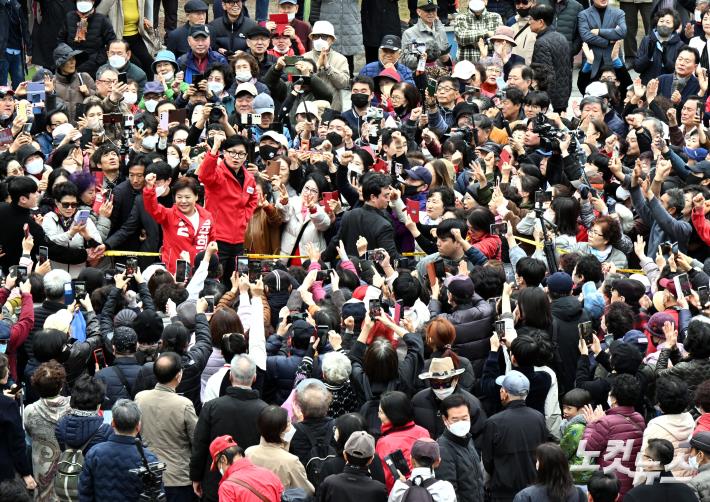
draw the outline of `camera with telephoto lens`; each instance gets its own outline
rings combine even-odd
[[[141,459],[142,465],[136,468],[127,470],[132,474],[137,475],[140,479],[143,486],[140,496],[138,500],[142,502],[165,502],[166,496],[163,490],[163,474],[166,469],[166,464],[163,462],[148,462],[140,439],[135,437],[136,446],[139,452]]]
[[[542,150],[557,153],[561,153],[561,149],[560,146],[565,137],[566,133],[548,123],[545,114],[541,112],[535,117],[534,124],[534,132],[539,135],[540,143],[539,148]],[[575,136],[570,133],[570,144],[568,148],[568,152],[572,153],[576,151],[577,146]]]
[[[208,122],[209,124],[218,123],[220,122],[223,116],[225,108],[221,105],[214,105],[211,110],[209,115]]]
[[[452,128],[449,136],[449,140],[460,140],[464,141],[468,145],[472,144],[473,140],[473,135],[474,131],[472,127],[465,126],[464,127]]]

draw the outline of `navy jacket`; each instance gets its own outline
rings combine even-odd
[[[79,492],[80,502],[104,501],[119,502],[133,502],[139,500],[143,484],[138,476],[128,471],[143,465],[136,443],[136,438],[113,433],[106,442],[93,447],[86,456],[79,482]],[[154,453],[147,449],[143,449],[149,463],[159,461]]]
[[[379,61],[375,61],[370,63],[369,63],[362,68],[359,74],[361,76],[367,76],[373,78],[377,77],[384,69],[384,65]],[[395,69],[400,76],[402,81],[412,85],[416,85],[413,79],[412,71],[406,65],[399,63],[395,63]]]
[[[23,476],[32,474],[32,466],[29,461],[25,443],[25,437],[18,405],[16,401],[4,395],[0,394],[0,435],[0,481],[14,479],[16,471]]]
[[[106,386],[106,392],[102,408],[110,410],[115,402],[119,399],[132,399],[135,395],[132,391],[134,385],[142,366],[138,362],[135,356],[120,356],[116,358],[112,366],[101,369],[97,376]],[[116,367],[119,367],[125,378],[128,384],[128,388],[123,384]]]
[[[177,61],[180,71],[184,71],[184,81],[190,85],[192,82],[193,75],[200,73],[194,59],[193,51],[189,51],[182,55]],[[226,59],[219,53],[210,49],[207,55],[208,67],[214,63],[225,65],[228,64]]]
[[[189,45],[187,41],[190,26],[188,22],[177,28],[166,35],[166,45],[167,49],[173,52],[176,58],[178,58],[187,53],[190,49]]]
[[[661,75],[659,78],[658,94],[666,97],[670,99],[674,91],[673,87],[674,73]],[[697,79],[695,75],[691,75],[686,84],[681,91],[681,103],[686,101],[691,96],[696,95],[700,92],[700,87]]]
[[[83,452],[85,456],[90,449],[96,445],[107,441],[114,431],[109,424],[104,424],[103,417],[97,415],[93,416],[85,416],[75,415],[70,412],[59,420],[55,428],[55,435],[62,451],[68,448],[79,448],[90,440]]]

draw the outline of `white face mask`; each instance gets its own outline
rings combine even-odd
[[[296,15],[296,13],[288,13],[287,15],[289,23],[290,22],[291,22],[295,19]]]
[[[689,456],[688,461],[688,465],[694,470],[698,470],[700,466],[698,461],[697,456]]]
[[[611,396],[609,396],[607,400],[607,403],[610,409],[611,408],[613,407],[613,402]]]
[[[130,105],[136,104],[137,100],[137,93],[133,92],[126,92],[123,94],[124,98],[124,102]]]
[[[164,186],[160,185],[162,186],[157,186],[155,187],[155,191],[156,197],[160,197],[164,194],[166,190]]]
[[[464,437],[470,432],[470,428],[471,424],[470,421],[459,421],[448,426],[450,432],[456,436],[460,437]]]
[[[238,71],[240,72],[235,72],[235,79],[240,82],[246,82],[250,80],[251,80],[252,76],[250,71]]]
[[[699,23],[700,22],[702,21],[702,13],[701,11],[696,9],[694,12],[694,20]]]
[[[124,68],[122,67],[126,65],[126,60],[123,56],[113,55],[115,56],[110,56],[108,59],[109,65],[113,67],[114,68]]]
[[[147,136],[143,138],[142,143],[143,148],[147,150],[154,150],[157,144],[158,140],[158,136],[156,135],[150,135],[152,136]]]
[[[168,82],[172,81],[174,78],[174,72],[171,71],[163,75],[163,78]]]
[[[208,90],[212,92],[215,96],[221,94],[224,89],[224,84],[220,82],[208,82],[207,84]]]
[[[326,40],[320,39],[316,39],[315,41],[314,39],[312,45],[314,50],[317,51],[327,50],[329,46],[329,44]]]
[[[452,387],[441,389],[431,389],[434,393],[438,400],[443,400],[447,397],[453,394],[454,390],[455,390],[455,386],[450,386]]]
[[[167,161],[168,165],[173,168],[177,167],[180,163],[180,158],[177,156],[172,155],[168,155],[167,157]]]
[[[289,430],[288,430],[283,433],[282,440],[286,443],[290,443],[291,440],[295,434],[296,430],[296,428],[292,426],[291,426]]]
[[[146,100],[145,99],[144,104],[146,110],[151,113],[155,112],[156,109],[158,104],[158,100]]]
[[[80,1],[76,3],[76,5],[77,11],[83,14],[85,14],[91,11],[93,7],[93,3],[89,1]]]
[[[52,131],[52,134],[53,138],[63,137],[65,136],[74,130],[74,128],[70,123],[66,123],[58,126]]]
[[[25,164],[25,168],[28,173],[33,175],[38,174],[42,172],[44,168],[44,160],[40,158],[36,158],[31,160]]]

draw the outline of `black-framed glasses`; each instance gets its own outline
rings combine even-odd
[[[233,158],[238,158],[243,159],[247,157],[247,152],[243,151],[232,151],[226,150],[224,153],[229,156]]]
[[[76,208],[78,207],[78,203],[76,202],[60,202],[61,205],[63,209]]]

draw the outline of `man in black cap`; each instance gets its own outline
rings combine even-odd
[[[402,38],[402,47],[403,53],[402,62],[412,70],[416,70],[423,52],[428,62],[434,62],[438,60],[441,64],[451,65],[449,54],[450,44],[447,37],[444,25],[437,16],[437,0],[416,0],[416,16],[412,16],[413,26],[404,31]]]
[[[374,79],[386,68],[394,68],[400,76],[402,81],[415,85],[413,78],[412,71],[403,64],[398,62],[402,54],[401,47],[401,38],[395,35],[385,35],[382,39],[378,54],[378,61],[371,62],[364,66],[358,75],[367,76]]]
[[[167,49],[173,52],[177,59],[190,50],[187,39],[189,34],[190,27],[196,25],[202,25],[206,24],[208,8],[207,4],[200,0],[189,0],[185,5],[184,10],[188,21],[183,26],[166,33],[165,41]],[[159,8],[159,3],[156,1],[156,7]],[[156,15],[153,19],[159,19]]]
[[[245,36],[258,25],[255,21],[247,17],[241,0],[223,0],[221,3],[224,10],[224,15],[213,20],[209,25],[211,35],[212,49],[217,51],[226,57],[230,54],[239,51],[244,51],[248,48]],[[218,4],[218,0],[214,2]]]
[[[194,25],[190,27],[188,37],[189,51],[178,59],[178,65],[181,71],[184,71],[184,81],[191,84],[195,75],[204,74],[209,66],[215,63],[224,65],[228,64],[226,58],[221,54],[210,49],[210,29],[205,25]]]
[[[133,328],[125,326],[119,326],[113,331],[112,344],[113,351],[116,357],[111,366],[101,369],[96,376],[106,385],[106,392],[102,408],[109,411],[118,399],[134,399],[133,386],[142,366],[136,359],[137,339],[137,334]]]
[[[693,467],[697,468],[698,472],[694,478],[687,483],[695,492],[699,499],[703,501],[710,500],[710,432],[704,431],[695,434],[690,441],[690,452],[688,456],[688,463]]]
[[[257,25],[245,33],[247,39],[246,43],[248,47],[247,53],[251,54],[257,61],[259,66],[259,79],[263,79],[267,72],[276,62],[276,58],[272,55],[267,53],[271,39],[271,34],[267,28]]]

